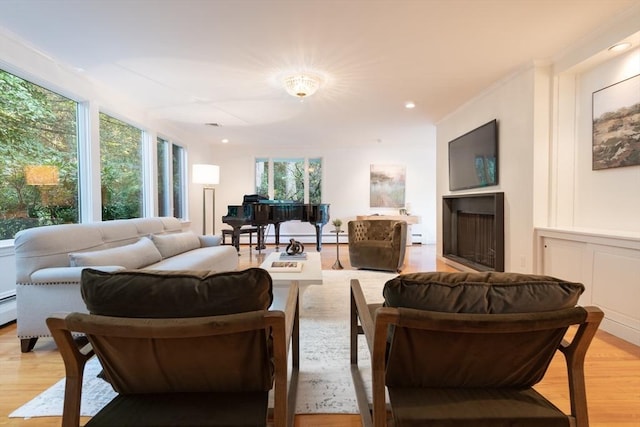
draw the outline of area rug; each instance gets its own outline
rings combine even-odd
[[[350,294],[349,289],[351,278],[357,278],[360,282],[367,300],[373,302],[382,301],[382,290],[384,283],[396,275],[390,273],[350,270],[324,270],[323,275],[323,285],[311,285],[304,293],[302,304],[300,327],[300,367],[296,406],[296,414],[332,413],[357,414],[358,410],[350,370],[349,327]],[[92,416],[115,397],[115,393],[107,383],[96,377],[101,368],[96,358],[88,362],[84,376],[81,416]],[[61,416],[62,412],[64,391],[64,379],[60,381],[9,415],[14,418],[26,418],[52,416]],[[364,373],[365,383],[368,388],[369,356],[363,338],[359,342],[359,361]]]

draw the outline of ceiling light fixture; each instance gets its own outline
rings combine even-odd
[[[411,109],[415,108],[416,105],[415,104],[413,101],[407,101],[405,104],[405,108],[407,109]]]
[[[229,139],[225,138],[220,141],[224,144],[225,144],[229,143]]]
[[[306,72],[302,72],[286,76],[283,81],[286,91],[291,95],[303,99],[314,94],[319,88],[321,81],[320,76]]]
[[[629,42],[620,42],[622,43],[618,43],[608,48],[609,51],[618,52],[623,51],[631,47],[632,44]]]

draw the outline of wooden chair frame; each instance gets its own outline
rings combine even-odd
[[[299,292],[297,284],[292,284],[289,291],[284,312],[279,310],[251,312],[250,319],[245,315],[242,320],[237,319],[240,315],[213,316],[184,319],[178,324],[166,327],[166,319],[159,319],[165,323],[162,328],[155,327],[153,319],[126,319],[129,327],[119,328],[118,335],[123,337],[138,338],[153,336],[158,338],[203,337],[249,331],[253,330],[270,329],[273,340],[274,374],[274,407],[272,413],[274,427],[292,427],[294,418],[299,366]],[[48,317],[47,322],[63,359],[66,375],[62,427],[78,427],[80,423],[80,408],[83,374],[86,363],[95,353],[90,343],[86,344],[77,340],[72,334],[79,332],[91,334],[91,328],[81,331],[69,329],[67,322],[68,314],[59,313]],[[291,377],[288,385],[288,357],[291,350],[292,368]]]
[[[358,280],[351,279],[350,342],[351,370],[364,427],[386,427],[388,419],[385,391],[387,336],[390,325],[418,329],[457,332],[484,333],[493,332],[523,332],[532,330],[530,323],[513,321],[519,315],[500,314],[490,315],[493,319],[480,321],[474,318],[475,314],[437,313],[438,320],[401,317],[399,309],[378,305],[368,305]],[[571,342],[565,338],[558,349],[565,357],[568,375],[571,414],[567,416],[571,425],[577,427],[589,427],[584,372],[584,363],[586,352],[605,313],[596,307],[584,307],[587,313],[586,320],[578,326]],[[364,334],[371,356],[373,404],[371,408],[367,397],[361,372],[358,366],[358,334]],[[540,329],[545,329],[561,326],[552,320],[538,322]],[[405,313],[420,310],[402,309]]]

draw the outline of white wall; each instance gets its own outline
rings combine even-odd
[[[592,93],[640,73],[640,47],[628,53],[617,57],[599,66],[578,75],[576,96],[577,102],[576,119],[577,123],[576,156],[572,177],[575,181],[573,218],[562,218],[562,223],[556,225],[593,229],[640,233],[640,166],[633,166],[592,171]],[[569,197],[569,194],[560,194],[559,197]],[[636,95],[640,103],[640,92]]]
[[[553,115],[554,124],[552,132],[550,156],[549,214],[547,223],[538,225],[586,232],[640,238],[640,222],[637,214],[640,210],[640,166],[633,166],[592,171],[592,96],[593,92],[640,73],[640,4],[634,8],[555,61],[554,66]],[[633,42],[634,47],[630,52],[616,53],[609,51],[609,47],[622,40]]]
[[[435,223],[436,210],[440,208],[435,204],[435,127],[426,127],[424,141],[419,147],[406,146],[401,143],[380,143],[366,147],[347,148],[313,147],[259,149],[259,143],[253,147],[243,148],[233,147],[231,144],[219,147],[215,152],[212,161],[221,166],[221,181],[216,191],[216,213],[218,217],[216,229],[228,226],[221,223],[220,216],[225,215],[227,206],[242,204],[242,195],[255,193],[255,157],[321,157],[323,162],[323,174],[322,203],[330,203],[330,215],[332,219],[339,218],[345,223],[359,215],[377,213],[398,215],[398,209],[369,208],[369,177],[371,164],[385,164],[406,165],[406,200],[411,206],[411,214],[421,216],[421,223],[413,227],[413,234],[420,234],[419,243],[434,243],[436,234]],[[281,225],[281,234],[291,234],[299,237],[303,241],[314,241],[314,229],[307,224],[292,222]],[[330,225],[323,229],[325,235],[334,228]],[[333,242],[325,237],[324,241]]]
[[[536,83],[540,80],[546,82],[547,68],[532,66],[495,85],[437,124],[437,192],[438,204],[442,203],[442,196],[450,194],[464,194],[484,192],[505,192],[505,271],[531,272],[534,266],[533,237],[534,145],[534,108],[536,96],[548,96],[548,92],[536,92]],[[493,119],[498,119],[499,157],[499,185],[475,190],[456,192],[449,192],[448,173],[448,142],[453,139]],[[442,255],[442,235],[439,231],[437,241],[438,253]],[[441,209],[438,209],[437,227],[440,232],[442,226]]]

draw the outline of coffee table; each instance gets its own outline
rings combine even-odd
[[[274,287],[287,287],[294,281],[298,283],[299,289],[299,300],[301,305],[304,291],[311,285],[321,285],[323,282],[322,277],[321,254],[317,252],[308,252],[306,260],[294,260],[302,263],[302,270],[298,272],[292,272],[270,271],[270,267],[272,262],[281,260],[281,252],[273,252],[266,257],[260,267],[268,271],[272,278]]]

